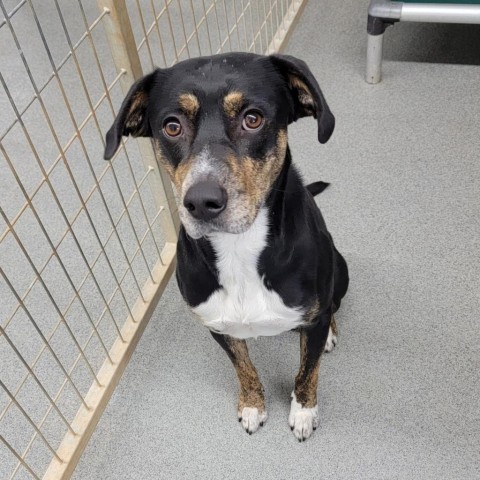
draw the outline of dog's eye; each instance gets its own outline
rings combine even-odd
[[[169,137],[176,137],[180,135],[182,131],[182,127],[178,119],[173,117],[167,119],[164,123],[163,130],[164,134]]]
[[[255,110],[250,110],[245,113],[242,124],[243,129],[248,130],[257,130],[262,126],[264,122],[264,118],[261,113]]]

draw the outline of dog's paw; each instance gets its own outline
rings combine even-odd
[[[328,337],[325,345],[324,352],[326,353],[330,353],[337,344],[337,335],[333,333],[333,331],[331,327],[329,329]]]
[[[311,436],[313,432],[319,426],[318,406],[316,405],[312,408],[306,408],[297,402],[295,394],[292,392],[292,399],[289,417],[289,425],[295,436],[298,440],[300,442],[304,441]]]
[[[267,419],[267,413],[264,409],[261,413],[258,408],[254,407],[243,407],[242,411],[238,411],[238,419],[241,423],[246,432],[250,435],[258,430],[259,426],[263,426]]]

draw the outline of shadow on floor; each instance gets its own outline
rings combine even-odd
[[[480,65],[480,25],[440,24],[400,22],[388,28],[385,35],[384,58],[388,60],[455,64]],[[400,42],[402,48],[397,48]]]

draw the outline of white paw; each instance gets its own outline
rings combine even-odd
[[[337,343],[337,337],[333,332],[331,326],[329,329],[328,337],[325,345],[324,352],[329,353],[333,350]]]
[[[300,442],[310,437],[313,432],[319,426],[318,407],[316,404],[313,408],[304,408],[301,404],[297,402],[295,394],[292,392],[292,399],[289,417],[289,425],[295,436]]]
[[[238,412],[238,418],[246,432],[250,434],[254,433],[258,430],[259,426],[263,426],[267,419],[267,411],[260,412],[256,407],[244,407],[241,412]]]

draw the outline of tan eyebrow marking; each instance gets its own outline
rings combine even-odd
[[[243,105],[244,100],[244,96],[241,92],[237,91],[232,91],[225,96],[223,100],[223,107],[225,112],[229,117],[234,118],[240,111]]]
[[[194,95],[190,93],[180,94],[178,101],[180,107],[187,116],[191,119],[195,117],[200,107],[199,99]]]

